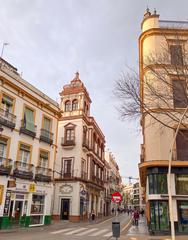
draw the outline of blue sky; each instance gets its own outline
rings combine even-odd
[[[138,176],[138,170],[137,165],[139,161],[141,139],[139,126],[138,122],[121,122],[115,107],[119,105],[113,94],[114,83],[118,78],[120,73],[125,69],[125,64],[138,69],[138,38],[141,32],[140,26],[147,4],[152,12],[155,7],[160,15],[160,19],[169,20],[188,20],[188,14],[187,12],[188,6],[187,0],[164,0],[162,1],[156,0],[55,0],[0,0],[0,45],[7,41],[11,44],[5,48],[3,58],[15,66],[25,79],[55,100],[59,101],[59,93],[62,89],[64,84],[69,83],[78,69],[81,78],[88,90],[92,100],[91,113],[96,119],[106,137],[106,146],[114,155],[120,167],[120,171],[123,176]]]

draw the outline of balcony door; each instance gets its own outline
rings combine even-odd
[[[64,177],[71,177],[72,173],[71,175],[72,171],[72,159],[64,159],[63,174]]]
[[[1,138],[0,139],[0,166],[3,162],[3,159],[6,158],[7,148],[7,139]]]

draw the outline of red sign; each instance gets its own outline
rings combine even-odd
[[[120,203],[122,200],[122,195],[118,192],[114,192],[112,195],[112,201],[115,203]]]

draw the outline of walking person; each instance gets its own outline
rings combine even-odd
[[[137,226],[138,226],[139,214],[138,210],[135,210],[133,214],[134,225]]]

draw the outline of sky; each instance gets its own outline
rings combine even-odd
[[[153,13],[154,7],[162,20],[188,20],[188,0],[182,0],[85,0],[0,0],[0,51],[4,42],[7,42],[11,45],[6,46],[3,54],[3,58],[17,68],[23,78],[53,99],[59,102],[59,93],[62,89],[64,85],[69,83],[74,77],[74,72],[79,71],[80,77],[87,89],[92,100],[91,111],[91,115],[95,117],[106,138],[106,146],[113,154],[119,166],[121,175],[128,176],[138,177],[138,165],[140,158],[140,145],[142,142],[142,137],[140,132],[139,121],[130,122],[126,121],[122,122],[116,109],[119,103],[113,94],[114,84],[119,77],[122,71],[126,70],[126,65],[138,70],[138,38],[141,33],[141,22],[147,5]]]

